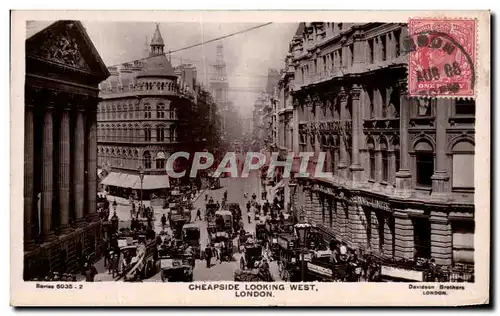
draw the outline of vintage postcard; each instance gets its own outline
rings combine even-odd
[[[490,11],[308,11],[261,12],[146,11],[12,11],[11,94],[11,304],[17,306],[447,306],[489,304],[490,271]]]

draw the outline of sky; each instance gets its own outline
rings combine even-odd
[[[205,83],[214,72],[211,66],[216,60],[216,45],[222,42],[224,58],[227,65],[227,75],[230,88],[228,97],[239,110],[244,117],[250,117],[254,103],[265,87],[269,68],[282,69],[289,45],[298,25],[294,23],[274,23],[264,27],[201,46],[171,54],[173,67],[181,63],[190,63],[196,66],[198,73],[198,80]],[[155,31],[156,23],[109,22],[81,21],[106,65],[110,66],[146,57],[149,49],[149,43]],[[178,49],[256,26],[261,23],[169,23],[159,23],[160,30],[165,43],[165,52]]]

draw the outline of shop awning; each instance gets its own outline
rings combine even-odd
[[[135,174],[128,174],[122,173],[112,172],[100,183],[107,185],[125,188],[137,189],[137,190],[141,189],[141,184],[140,177]],[[166,175],[145,175],[143,180],[142,187],[143,190],[149,190],[166,188],[170,188],[169,181],[169,177]]]
[[[120,179],[122,174],[120,173],[112,172],[110,173],[100,182],[104,185],[116,186],[121,187],[122,185],[120,181]]]
[[[150,190],[157,189],[168,188],[170,187],[169,182],[169,177],[166,175],[145,175],[143,180],[142,187],[143,190]],[[138,179],[137,180],[134,185],[133,189],[140,189],[141,185],[141,184],[140,180],[138,176],[134,176]]]

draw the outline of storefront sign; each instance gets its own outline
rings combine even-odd
[[[309,270],[318,274],[330,277],[334,276],[333,275],[333,273],[331,269],[325,268],[308,262],[307,265],[308,270]]]
[[[390,204],[385,201],[378,200],[370,197],[358,196],[356,196],[352,198],[352,202],[362,206],[366,206],[371,208],[380,209],[386,211],[392,211],[389,205]]]
[[[423,282],[424,280],[424,273],[421,271],[406,269],[382,265],[381,268],[381,275],[396,278],[408,280],[419,281]]]
[[[288,249],[288,242],[287,240],[282,238],[278,238],[278,245],[283,248],[286,249]]]
[[[372,208],[378,209],[390,212],[391,210],[390,206],[388,202],[376,199],[371,197],[359,196],[354,196],[346,201],[351,203]],[[317,184],[312,185],[312,190],[320,192],[328,195],[333,196],[340,200],[345,200],[344,196],[341,191],[340,194],[336,194],[333,188],[324,186]]]
[[[321,192],[322,193],[333,196],[335,195],[333,188],[323,186],[316,184],[314,184],[312,188],[312,190]]]
[[[311,261],[312,257],[311,253],[308,253],[303,255],[304,261]]]

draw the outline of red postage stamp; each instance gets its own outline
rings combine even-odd
[[[418,96],[475,97],[476,28],[476,21],[472,19],[454,19],[416,18],[409,21],[409,35],[405,42],[408,55],[408,90],[410,96]]]

